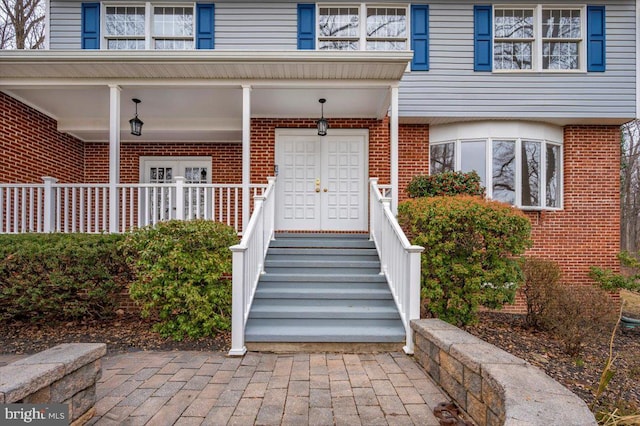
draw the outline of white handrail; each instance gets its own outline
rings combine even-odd
[[[260,276],[264,271],[265,258],[270,242],[274,237],[275,201],[275,177],[269,177],[266,191],[262,195],[254,197],[254,209],[246,229],[239,244],[230,248],[233,253],[232,304],[232,343],[229,356],[243,356],[246,352],[244,337],[245,327]]]
[[[117,205],[112,205],[110,195],[113,187],[106,183],[58,183],[55,178],[45,177],[41,184],[0,184],[0,233],[21,233],[30,232],[41,233],[56,232],[71,233],[75,232],[98,233],[110,231],[110,222],[114,216],[118,221],[117,232],[125,232],[134,228],[151,225],[163,220],[178,219],[184,220],[203,219],[218,221],[233,227],[236,231],[241,232],[241,214],[242,184],[199,184],[185,183],[184,178],[176,177],[176,183],[145,183],[119,184],[115,186]],[[253,183],[250,188],[254,196],[262,194],[268,185]],[[115,216],[110,215],[112,208],[117,210]]]
[[[386,277],[404,325],[406,333],[406,344],[403,349],[407,354],[412,354],[414,347],[410,321],[420,317],[420,280],[421,262],[420,255],[424,248],[420,246],[411,245],[390,209],[391,199],[382,195],[380,187],[377,183],[377,179],[373,178],[370,181],[370,234],[376,246],[381,262],[381,271]]]

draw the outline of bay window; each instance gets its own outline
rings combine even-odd
[[[506,137],[500,136],[480,138],[478,137],[438,140],[438,130],[435,130],[436,137],[430,147],[430,173],[434,174],[449,171],[477,172],[489,198],[510,204],[525,209],[562,209],[562,139],[556,140],[522,137]]]

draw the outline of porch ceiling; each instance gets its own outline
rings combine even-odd
[[[251,116],[271,118],[315,118],[320,116],[319,98],[326,98],[325,117],[383,118],[389,107],[389,87],[400,81],[412,53],[348,52],[169,52],[112,52],[0,51],[0,89],[57,120],[59,129],[86,141],[106,142],[109,138],[109,85],[121,86],[121,137],[123,142],[240,142],[242,118],[242,85],[251,85]],[[133,98],[142,99],[138,109],[139,117],[145,122],[142,137],[130,136],[127,123],[134,113]]]

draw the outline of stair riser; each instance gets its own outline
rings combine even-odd
[[[254,319],[289,319],[293,320],[304,319],[324,319],[329,317],[336,319],[395,319],[400,320],[400,315],[396,312],[359,312],[333,312],[329,311],[321,312],[310,312],[306,313],[294,312],[261,312],[252,310],[249,318]]]
[[[350,254],[352,255],[334,254],[330,254],[322,255],[301,253],[281,254],[270,254],[266,258],[267,262],[279,261],[284,262],[291,261],[314,262],[314,261],[327,262],[331,261],[344,262],[379,262],[377,255],[369,255],[365,254],[361,255]]]
[[[289,292],[273,290],[275,291],[268,291],[258,290],[256,293],[255,298],[266,299],[315,299],[313,300],[322,299],[333,300],[337,297],[343,299],[362,300],[362,294],[341,294],[337,295],[331,292],[322,293],[320,292]],[[367,295],[367,299],[374,299],[393,300],[391,293],[379,292]]]
[[[370,249],[375,249],[375,244],[368,241],[345,241],[323,240],[314,241],[296,240],[275,240],[270,243],[270,248],[324,248],[339,249],[343,248]]]
[[[372,267],[374,268],[334,267],[274,267],[267,265],[264,270],[268,273],[289,273],[298,274],[317,275],[334,274],[347,275],[370,274],[374,275],[380,273],[380,268]]]
[[[328,249],[318,248],[270,248],[268,254],[271,255],[309,255],[322,256],[329,255],[352,256],[373,256],[377,258],[377,251],[375,248],[371,249],[367,248],[355,249],[334,249],[326,248]]]
[[[343,275],[330,274],[318,275],[310,275],[301,273],[295,274],[265,274],[260,277],[260,283],[279,283],[310,284],[335,283],[349,285],[360,283],[382,283],[388,288],[386,278],[378,272],[375,274],[365,274]]]

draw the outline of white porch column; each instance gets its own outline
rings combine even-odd
[[[251,181],[250,174],[251,166],[250,162],[251,146],[251,85],[242,85],[243,106],[242,125],[242,231],[246,231],[250,216],[250,198],[251,200],[250,185]]]
[[[120,117],[121,95],[121,88],[117,85],[109,85],[110,93],[109,139],[109,232],[114,233],[119,232],[119,201],[117,185],[120,183]]]
[[[398,120],[398,107],[399,89],[397,85],[391,87],[390,125],[391,161],[390,167],[392,192],[391,195],[391,210],[394,215],[397,214],[398,199],[399,191],[399,168],[398,164],[399,158],[399,143]]]

